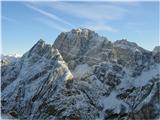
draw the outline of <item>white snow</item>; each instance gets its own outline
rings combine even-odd
[[[116,47],[117,47],[128,50],[128,49],[134,51],[132,52],[137,52],[141,53],[141,52],[138,48],[138,47],[133,44],[128,42],[127,44],[121,43],[117,43],[113,45]]]
[[[66,71],[66,80],[69,80],[73,78],[73,76],[69,69],[68,68],[65,62],[63,61],[58,61],[59,65],[60,63],[61,65],[65,70],[66,68],[67,73]]]
[[[155,77],[159,74],[160,74],[160,70],[159,72],[160,68],[160,65],[156,65],[158,66],[153,67],[155,66],[152,66],[151,70],[143,72],[141,75],[136,78],[132,80],[131,80],[134,86],[136,87],[140,87],[146,85],[149,81],[150,80]]]
[[[151,65],[150,70],[146,71],[143,71],[141,75],[137,77],[131,77],[130,74],[131,76],[131,71],[128,70],[124,68],[125,72],[127,73],[126,75],[119,86],[117,87],[119,88],[123,88],[127,89],[132,86],[136,87],[140,87],[144,86],[152,79],[156,77],[157,78],[159,74],[160,76],[160,65],[158,64],[152,66]]]
[[[2,54],[0,59],[10,59],[19,58],[23,55],[16,54],[10,55],[4,55]]]
[[[100,102],[101,103],[103,104],[104,108],[104,110],[109,109],[115,109],[115,112],[118,113],[120,112],[120,108],[119,108],[121,104],[125,105],[126,106],[128,105],[126,104],[122,101],[121,100],[116,98],[117,94],[117,92],[116,91],[112,91],[110,95],[107,97],[102,96]]]
[[[76,66],[75,70],[72,72],[74,77],[77,78],[82,78],[83,77],[90,72],[91,72],[91,68],[87,65],[89,64],[79,64],[81,65]]]
[[[153,53],[157,53],[160,52],[160,46],[156,46],[153,51]]]
[[[1,112],[0,119],[1,120],[13,120],[14,118],[10,115],[6,114],[2,114]]]
[[[157,87],[155,84],[151,91],[149,95],[142,101],[144,102],[140,102],[142,103],[138,105],[136,109],[137,110],[141,109],[143,105],[149,103],[155,94]],[[158,106],[160,109],[159,105]]]
[[[100,101],[100,104],[104,107],[102,112],[100,114],[100,119],[102,120],[104,117],[105,110],[108,109],[108,110],[111,109],[109,110],[114,109],[115,114],[116,113],[120,113],[120,109],[121,105],[124,105],[127,109],[128,111],[128,107],[129,108],[127,104],[121,100],[117,98],[116,97],[118,93],[117,91],[112,91],[110,95],[106,97],[104,96],[101,97],[99,101]]]
[[[14,55],[2,55],[0,56],[0,60],[3,60],[11,62],[15,62],[19,60],[21,56],[21,55],[16,54]]]

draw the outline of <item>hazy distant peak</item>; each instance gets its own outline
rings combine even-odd
[[[22,56],[17,54],[9,55],[3,55],[3,53],[0,57],[1,64],[4,65],[18,61],[21,57]]]
[[[75,29],[72,29],[71,32],[94,32],[94,31],[87,28],[79,28]]]
[[[160,46],[155,46],[155,49],[154,47],[153,52],[158,53],[156,52],[160,52]]]
[[[123,40],[118,40],[113,43],[115,44],[128,45],[128,46],[137,47],[138,45],[136,43],[128,41],[127,39],[121,39]]]

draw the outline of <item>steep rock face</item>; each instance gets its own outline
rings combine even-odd
[[[62,58],[57,49],[54,48],[49,45],[45,44],[44,41],[41,40],[33,46],[26,54],[24,54],[20,61],[19,61],[15,64],[11,66],[6,66],[5,70],[2,73],[2,86],[4,86],[2,90],[2,112],[4,113],[8,113],[16,118],[25,119],[36,119],[41,118],[41,108],[39,107],[44,107],[43,105],[45,101],[51,99],[53,95],[54,96],[56,97],[57,92],[61,90],[64,86],[66,81],[71,80],[72,78],[72,74],[71,74]],[[6,84],[8,85],[3,85]]]
[[[99,36],[98,34],[93,31],[83,28],[85,29],[73,29],[73,30],[69,32],[61,33],[55,41],[54,45],[60,52],[68,64],[70,69],[75,69],[76,65],[79,64],[83,64],[88,63],[86,64],[92,65],[96,64],[97,62],[101,62],[104,60],[100,58],[104,57],[103,56],[103,53],[100,51],[104,48],[104,51],[107,51],[107,49],[105,49],[105,46],[107,46],[111,47],[110,43],[107,39],[107,38]],[[101,47],[102,49],[100,49]]]
[[[20,70],[21,66],[20,57],[18,56],[9,56],[1,55],[1,60],[0,58],[1,62],[1,76],[3,79],[1,82],[1,89],[3,92],[3,89],[13,81],[14,81],[18,74]],[[10,73],[12,74],[7,74]]]
[[[148,66],[151,62],[152,56],[152,52],[145,50],[137,45],[138,44],[131,42],[126,41],[128,40],[123,39],[121,40],[119,40],[114,43],[114,46],[112,50],[113,54],[113,59],[115,59],[118,63],[123,65],[124,66],[131,67],[135,67],[137,65],[142,65],[147,64]]]
[[[155,105],[159,106],[159,102],[154,102],[153,107],[151,101],[143,102],[151,93],[153,85],[158,87],[155,88],[157,92],[159,90],[158,85],[159,77],[159,67],[157,50],[154,52],[148,51],[140,47],[135,43],[130,42],[124,39],[112,43],[105,38],[97,35],[96,33],[90,30],[86,29],[77,29],[69,32],[60,34],[53,45],[58,49],[64,58],[72,72],[75,78],[79,80],[80,85],[82,80],[87,85],[91,85],[93,89],[91,89],[86,92],[97,104],[94,104],[95,108],[100,108],[97,117],[103,119],[103,118],[107,119],[124,118],[134,118],[134,116],[144,119],[145,118],[136,114],[140,112],[144,114],[142,105],[150,106],[151,104],[152,108],[147,110],[155,117],[159,116],[157,106]],[[137,108],[141,102],[142,110]],[[95,39],[87,35],[89,33],[93,35]],[[92,95],[89,91],[94,91],[96,95]],[[75,44],[69,47],[65,48],[71,43]],[[119,97],[122,94],[128,98]],[[108,102],[114,105],[112,106],[108,105],[110,104],[105,105]],[[111,103],[112,100],[118,103],[117,104]],[[154,119],[149,115],[147,119]],[[135,94],[139,91],[139,95]],[[106,105],[110,106],[105,108]],[[129,91],[131,92],[125,95]],[[104,102],[98,102],[102,100]],[[157,95],[157,99],[159,99]],[[94,83],[94,85],[91,84]],[[131,96],[128,95],[131,94]],[[103,103],[103,105],[100,104]]]
[[[68,64],[68,65],[71,70],[72,71],[76,70],[77,65],[89,64],[89,67],[95,65],[104,61],[107,61],[112,63],[116,63],[120,64],[125,67],[128,67],[136,72],[137,71],[141,71],[146,67],[153,63],[153,61],[152,52],[146,50],[138,46],[136,43],[130,42],[124,39],[120,40],[117,41],[113,43],[107,40],[107,38],[99,36],[97,33],[88,29],[82,28],[84,29],[79,29],[73,30],[69,32],[61,33],[56,40],[53,46],[55,46],[60,52],[64,58],[64,59]],[[157,62],[157,54],[155,58]]]
[[[107,40],[107,38],[102,37],[93,31],[83,28],[84,29],[79,29],[73,30],[69,32],[63,33],[60,34],[56,40],[53,46],[55,46],[59,50],[63,57],[66,62],[67,62],[68,66],[73,73],[76,73],[75,76],[76,77],[82,76],[89,72],[91,75],[92,73],[91,67],[98,64],[103,62],[106,61],[112,64],[116,63],[125,67],[130,71],[132,71],[132,76],[135,77],[141,74],[142,71],[148,70],[150,65],[157,63],[159,63],[159,52],[154,52],[148,51],[138,46],[136,43],[130,42],[124,39],[120,40],[117,41],[113,43]]]
[[[69,32],[61,33],[52,46],[46,44],[41,40],[36,44],[16,63],[2,67],[2,81],[3,85],[2,96],[2,113],[8,114],[21,119],[42,119],[73,120],[100,120],[121,119],[119,120],[128,119],[155,119],[159,117],[160,104],[159,103],[159,90],[160,84],[159,71],[160,65],[157,61],[157,49],[153,52],[148,51],[140,47],[136,44],[125,40],[120,40],[113,43],[107,40],[107,38],[99,36],[96,32],[84,28],[82,29],[75,29]],[[149,112],[149,115],[144,115]],[[69,70],[67,67],[68,64]]]
[[[156,46],[153,51],[153,58],[156,63],[160,63],[160,46]]]

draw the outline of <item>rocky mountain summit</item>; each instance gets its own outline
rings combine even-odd
[[[118,40],[114,42],[109,41],[107,38],[100,36],[93,31],[85,28],[80,28],[78,29],[74,29],[68,32],[63,32],[58,36],[53,45],[46,44],[43,40],[39,40],[36,44],[17,61],[2,65],[1,68],[1,101],[2,105],[1,110],[3,114],[8,114],[18,119],[37,120],[37,119],[44,120],[122,120],[159,119],[160,115],[160,91],[160,75],[159,71],[160,67],[160,54],[159,47],[155,47],[153,51],[146,50],[139,46],[135,43],[127,41],[126,39]]]

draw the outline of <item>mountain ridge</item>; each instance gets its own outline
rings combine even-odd
[[[79,29],[81,28],[72,30],[69,32],[63,32],[58,36],[53,45],[46,44],[44,40],[39,40],[33,47],[20,58],[20,60],[13,63],[6,64],[1,66],[2,68],[1,74],[2,78],[1,86],[2,90],[2,114],[9,114],[15,118],[32,120],[36,119],[73,120],[73,119],[80,120],[101,120],[118,119],[122,120],[127,119],[158,119],[160,115],[159,114],[160,107],[158,94],[159,94],[160,79],[159,75],[160,61],[160,55],[158,50],[152,51],[148,51],[140,47],[135,43],[129,42],[125,39],[112,43],[107,38],[99,36],[97,33],[88,29]]]

